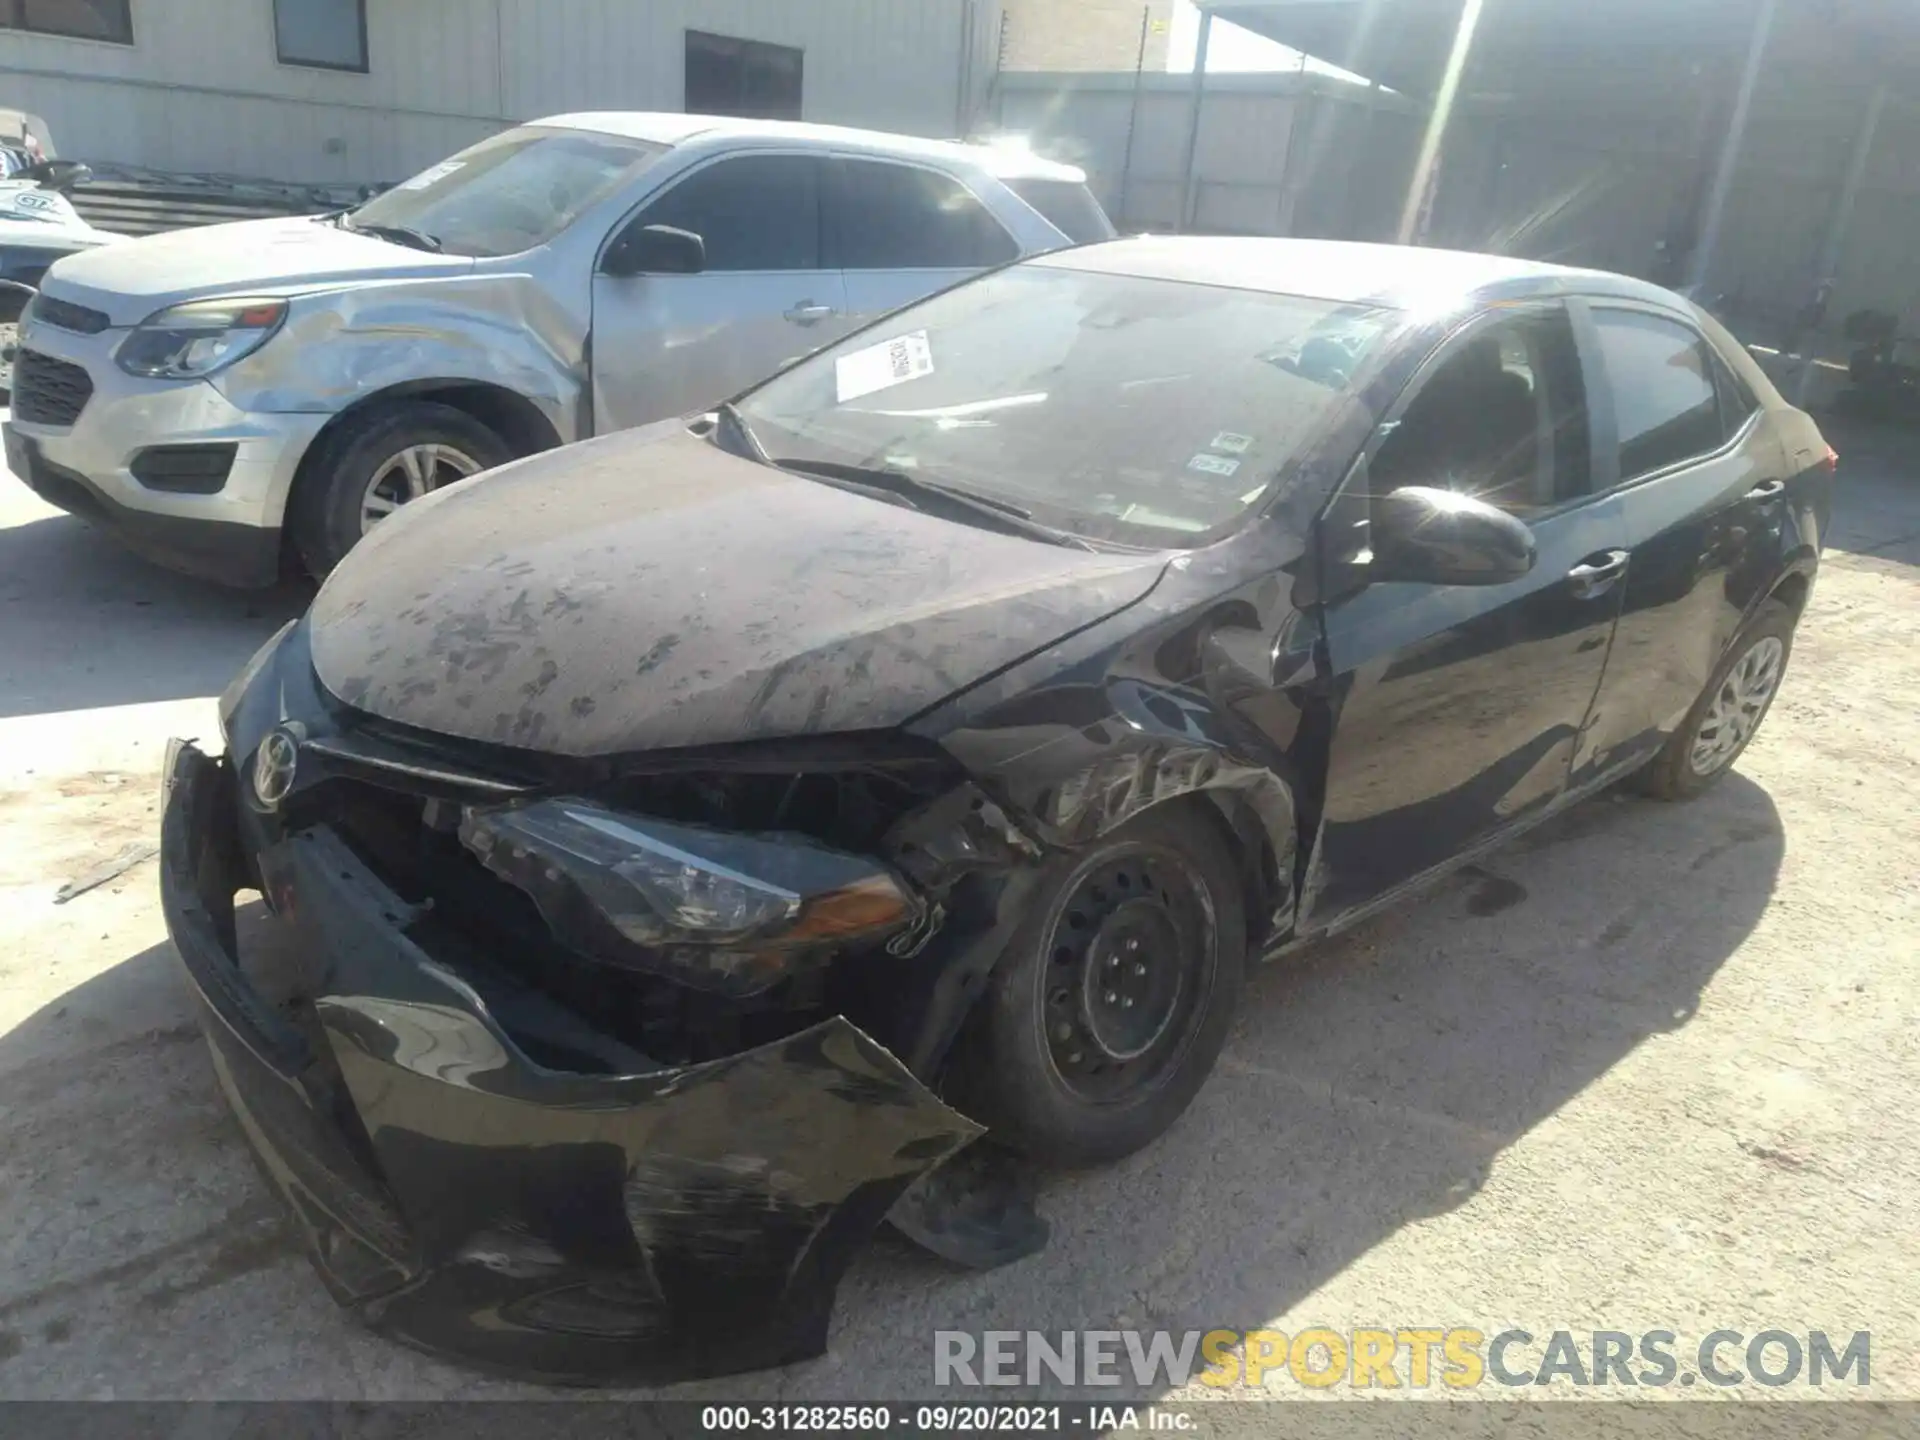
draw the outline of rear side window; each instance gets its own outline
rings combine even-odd
[[[837,209],[841,266],[853,270],[938,269],[981,269],[1016,259],[1020,251],[1010,235],[972,193],[950,176],[921,168],[874,161],[848,160],[841,163],[841,202]]]
[[[1055,180],[1020,178],[1003,182],[1026,203],[1075,243],[1089,243],[1113,238],[1116,232],[1104,211],[1085,185]]]
[[[1714,363],[1702,338],[1686,326],[1658,316],[1623,310],[1596,309],[1594,313],[1603,359],[1612,388],[1620,445],[1620,476],[1626,480],[1706,455],[1719,448],[1725,439]]]
[[[705,240],[708,271],[799,271],[820,269],[820,162],[812,156],[766,155],[723,159],[687,177],[643,211],[635,224],[671,226],[698,234]]]

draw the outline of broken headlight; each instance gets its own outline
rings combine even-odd
[[[458,833],[464,845],[490,870],[531,897],[559,943],[595,959],[663,974],[699,988],[751,995],[788,974],[795,954],[836,944],[879,939],[905,929],[919,918],[920,908],[888,870],[875,861],[833,850],[802,836],[738,834],[620,813],[585,800],[564,798],[465,811]]]

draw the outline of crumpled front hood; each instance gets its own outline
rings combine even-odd
[[[743,460],[689,434],[676,422],[547,453],[413,503],[355,548],[322,589],[309,616],[314,667],[328,691],[367,714],[443,734],[575,757],[895,726],[957,691],[1144,597],[1164,569],[1162,557],[1089,553],[944,520]]]
[[[309,216],[237,222],[123,241],[63,259],[49,273],[45,288],[57,297],[104,311],[116,326],[133,326],[168,305],[196,298],[253,293],[287,294],[345,283],[465,274],[476,264],[470,257],[437,255],[348,231]]]

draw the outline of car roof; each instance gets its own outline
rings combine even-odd
[[[1345,303],[1369,303],[1396,308],[1444,310],[1487,299],[1562,294],[1602,295],[1641,301],[1689,315],[1693,308],[1679,296],[1650,283],[1603,271],[1577,269],[1506,256],[1398,245],[1306,239],[1178,236],[1143,236],[1094,244],[1056,253],[1027,263],[1303,296]]]
[[[543,118],[528,123],[536,126],[594,131],[676,147],[696,140],[746,139],[840,147],[905,158],[927,159],[979,168],[1001,179],[1042,179],[1085,184],[1085,171],[1049,160],[1018,147],[940,140],[832,125],[664,112],[579,112]]]

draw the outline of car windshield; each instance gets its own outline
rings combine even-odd
[[[1342,399],[1363,377],[1397,313],[1377,307],[1034,263],[1004,270],[936,296],[783,372],[739,401],[735,411],[772,463],[894,473],[979,496],[1078,536],[1124,544],[1184,548],[1206,543],[1238,525],[1321,433]]]
[[[664,155],[669,147],[605,133],[524,126],[487,139],[426,170],[350,212],[345,221],[350,228],[411,234],[450,254],[483,257],[515,254],[547,242],[565,230],[579,215]]]

